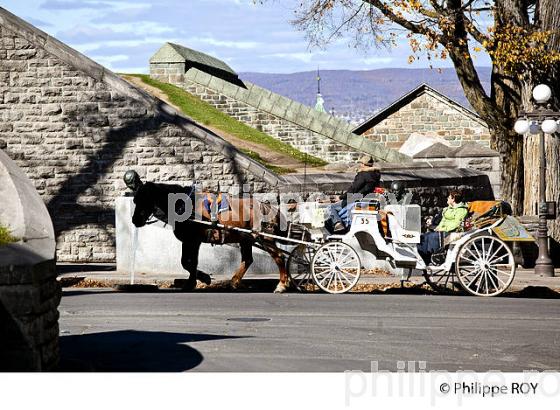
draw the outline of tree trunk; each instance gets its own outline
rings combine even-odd
[[[499,152],[501,160],[501,182],[502,188],[501,197],[510,203],[515,214],[523,214],[524,192],[524,175],[523,138],[514,132],[514,124],[517,117],[521,102],[521,82],[513,76],[505,74],[498,65],[494,65],[491,78],[491,98],[500,111],[503,117],[502,121],[498,123],[487,122],[491,131],[491,146]]]
[[[501,161],[501,198],[508,201],[511,205],[514,213],[520,216],[523,212],[524,191],[523,188],[524,184],[523,143],[523,137],[519,136],[511,129],[505,129],[501,128],[496,130],[491,130],[491,139],[492,148],[499,152]]]

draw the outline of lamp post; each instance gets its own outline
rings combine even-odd
[[[540,155],[539,174],[539,197],[538,212],[539,220],[537,237],[539,252],[535,268],[535,274],[554,277],[554,267],[551,259],[549,255],[548,236],[547,219],[555,219],[556,215],[555,202],[546,202],[546,165],[545,142],[545,134],[553,134],[559,129],[558,120],[560,113],[552,111],[547,104],[552,95],[551,89],[546,85],[542,84],[535,87],[532,94],[537,106],[535,110],[526,112],[524,111],[520,112],[520,118],[515,122],[514,129],[518,134],[523,135],[528,132],[531,134],[539,134],[539,151]]]

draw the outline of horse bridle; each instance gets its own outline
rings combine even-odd
[[[145,223],[145,225],[149,225],[158,222],[158,219],[153,216],[153,212],[148,218]]]

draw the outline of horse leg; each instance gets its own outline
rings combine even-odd
[[[265,245],[264,248],[270,255],[273,259],[277,265],[279,270],[280,275],[280,279],[278,284],[273,293],[283,293],[287,291],[289,287],[289,276],[287,272],[285,258],[283,254],[276,246],[272,245]]]
[[[278,267],[280,274],[280,279],[278,284],[273,293],[283,293],[287,291],[289,287],[289,279],[286,267],[286,264],[284,256],[281,252],[275,249],[271,255],[276,263]]]
[[[183,289],[188,290],[192,290],[196,287],[198,258],[201,242],[182,242],[182,252],[181,263],[183,268],[189,272],[189,277],[186,284]]]
[[[249,240],[244,240],[240,242],[241,258],[241,263],[238,269],[234,273],[231,282],[231,286],[235,289],[239,287],[242,279],[244,275],[253,262],[252,247],[253,243]]]

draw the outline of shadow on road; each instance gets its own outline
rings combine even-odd
[[[196,367],[205,359],[199,351],[187,345],[187,343],[239,337],[221,335],[155,332],[125,330],[120,331],[96,333],[80,335],[60,336],[61,363],[58,371],[67,372],[87,372],[91,371],[108,372],[174,372],[185,371]]]
[[[160,283],[158,288],[146,290],[141,289],[135,290],[131,289],[126,293],[249,293],[272,293],[279,281],[275,279],[246,279],[241,282],[240,288],[232,289],[229,281],[217,281],[208,286],[202,285],[191,291],[185,291],[175,287],[170,283]],[[350,294],[393,295],[435,295],[470,296],[457,285],[457,291],[436,292],[426,284],[414,283],[405,283],[403,287],[398,283],[385,283],[383,284],[359,284],[354,287]],[[544,286],[528,286],[518,290],[508,290],[498,297],[513,298],[556,299],[560,299],[560,293],[558,289],[554,289]],[[65,289],[63,296],[78,296],[90,293],[97,295],[98,291],[92,290],[98,287],[105,288],[105,292],[118,293],[122,291],[114,288],[114,284],[107,282],[101,282],[99,287],[97,282],[74,283],[60,282]],[[310,289],[305,293],[325,294],[315,286]],[[290,293],[299,293],[294,290],[290,290]]]

